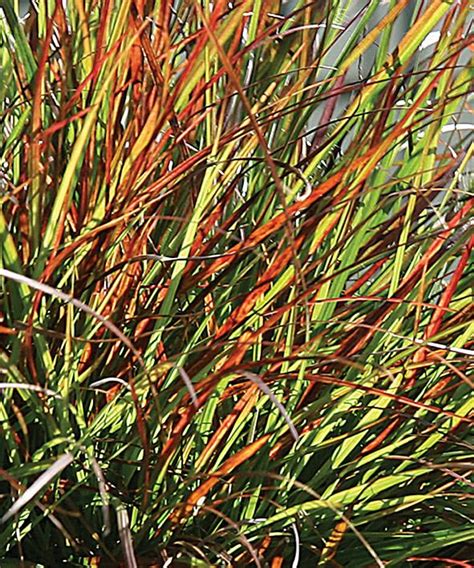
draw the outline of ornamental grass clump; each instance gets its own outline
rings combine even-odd
[[[468,1],[418,0],[351,2],[147,0],[38,0],[27,7],[13,0],[0,0],[0,199],[0,518],[0,566],[345,566],[468,566],[473,536],[471,461],[473,321],[473,218],[471,88],[472,25]]]

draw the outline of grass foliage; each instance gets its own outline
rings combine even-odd
[[[472,417],[472,287],[473,203],[468,95],[472,80],[469,2],[462,0],[319,1],[99,0],[38,0],[23,20],[16,0],[0,0],[0,115],[1,119],[0,394],[0,554],[3,566],[245,566],[365,566],[466,565],[474,532],[469,517],[472,444],[467,440]]]

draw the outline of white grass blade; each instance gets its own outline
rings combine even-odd
[[[0,276],[28,286],[45,294],[62,300],[73,305],[80,310],[90,315],[99,321],[127,346],[137,357],[143,367],[145,366],[139,351],[134,346],[130,340],[111,322],[87,305],[67,294],[48,285],[28,277],[12,271],[4,269],[0,269]]]
[[[132,537],[130,529],[128,513],[126,509],[122,507],[117,510],[117,518],[119,534],[122,546],[126,568],[139,568],[134,554]]]
[[[109,377],[101,379],[100,379],[93,382],[88,385],[92,388],[97,388],[104,385],[112,383],[119,384],[127,388],[130,388],[129,384],[123,379],[116,377]]]
[[[104,537],[108,536],[111,532],[110,511],[110,501],[108,492],[107,487],[107,483],[105,477],[101,468],[95,457],[89,455],[90,462],[98,483],[99,491],[102,502],[103,524],[103,535]]]
[[[42,474],[33,483],[29,488],[24,491],[21,495],[14,503],[1,519],[0,523],[4,523],[9,519],[18,513],[32,500],[36,497],[39,492],[43,489],[62,471],[69,465],[71,464],[74,459],[73,454],[67,453],[61,456]]]
[[[177,368],[181,377],[187,388],[190,394],[193,405],[197,408],[199,408],[199,404],[195,389],[194,388],[191,380],[189,376],[186,372],[182,367],[178,366]]]
[[[22,390],[27,390],[31,391],[38,392],[57,398],[61,398],[59,394],[49,389],[36,385],[32,385],[20,383],[12,382],[13,383],[5,382],[0,382],[0,390],[4,390],[10,388]]]
[[[299,440],[299,435],[288,413],[285,408],[270,389],[259,376],[249,372],[245,371],[237,371],[242,375],[249,380],[258,386],[259,389],[266,394],[277,408],[287,424],[292,435],[296,442]]]

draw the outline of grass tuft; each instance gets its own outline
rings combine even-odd
[[[21,1],[0,0],[0,435],[0,566],[269,566],[468,566],[472,537],[472,423],[473,299],[472,70],[472,26],[468,1],[271,2],[267,1],[37,0],[24,15]]]

